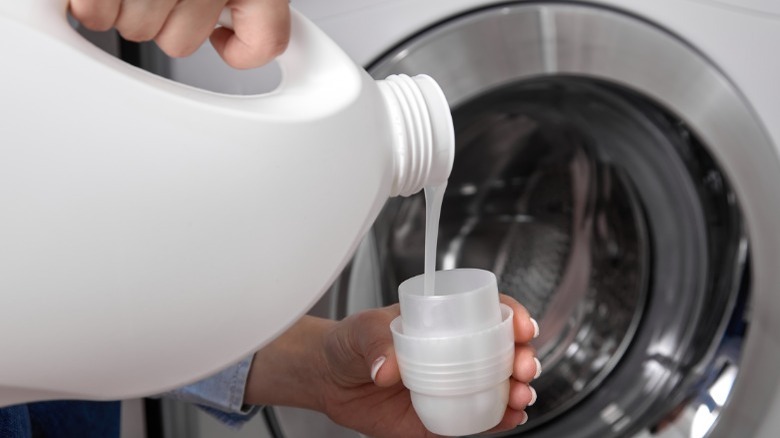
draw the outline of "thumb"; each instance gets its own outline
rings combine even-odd
[[[234,68],[243,69],[259,67],[271,61],[286,49],[290,34],[290,14],[288,0],[230,0],[227,5],[231,10],[233,25],[233,30],[220,27],[214,30],[210,38],[213,46],[226,63]]]
[[[372,319],[373,321],[361,330],[361,347],[366,365],[375,384],[381,387],[388,387],[397,384],[401,379],[394,349],[390,324],[399,313],[396,305],[382,309],[378,309]]]
[[[384,387],[389,387],[395,385],[401,380],[400,373],[392,346],[385,354],[377,355],[375,359],[371,362],[371,378],[377,386]]]

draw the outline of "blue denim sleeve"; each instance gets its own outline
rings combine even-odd
[[[173,390],[160,396],[184,401],[196,404],[225,424],[237,428],[253,417],[260,407],[244,405],[243,401],[246,383],[253,356],[249,356],[238,363],[211,376],[187,386]]]

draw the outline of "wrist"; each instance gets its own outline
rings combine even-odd
[[[283,405],[323,411],[324,405],[322,387],[326,381],[324,374],[326,368],[323,350],[325,334],[334,325],[335,321],[309,316],[304,316],[286,331],[269,344],[255,354],[247,382],[244,398],[245,404],[258,405]]]

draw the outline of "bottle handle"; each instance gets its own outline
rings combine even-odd
[[[291,18],[291,33],[289,43],[285,52],[277,58],[282,74],[282,83],[279,88],[290,89],[320,83],[338,76],[355,72],[357,66],[348,55],[317,26],[294,8],[290,6]],[[73,45],[81,45],[85,48],[91,49],[92,44],[80,37],[72,39],[74,32],[67,20],[68,0],[26,0],[22,1],[0,1],[0,18],[7,17],[30,25],[61,40],[67,40]],[[231,10],[225,9],[220,16],[220,24],[227,27],[232,27]]]
[[[290,10],[291,18],[291,34],[287,49],[276,60],[282,72],[282,87],[288,88],[309,83],[314,79],[322,78],[326,72],[343,67],[354,70],[355,64],[343,50],[312,22],[301,13],[291,6]],[[232,12],[228,7],[221,12],[218,24],[224,27],[233,29]]]

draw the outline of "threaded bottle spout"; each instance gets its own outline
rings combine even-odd
[[[454,133],[452,117],[446,98],[437,83],[427,75],[419,75],[412,77],[405,75],[391,75],[384,80],[376,81],[387,105],[393,129],[394,161],[394,178],[390,196],[409,196],[420,191],[426,186],[440,184],[446,182],[452,169],[454,156]]]

